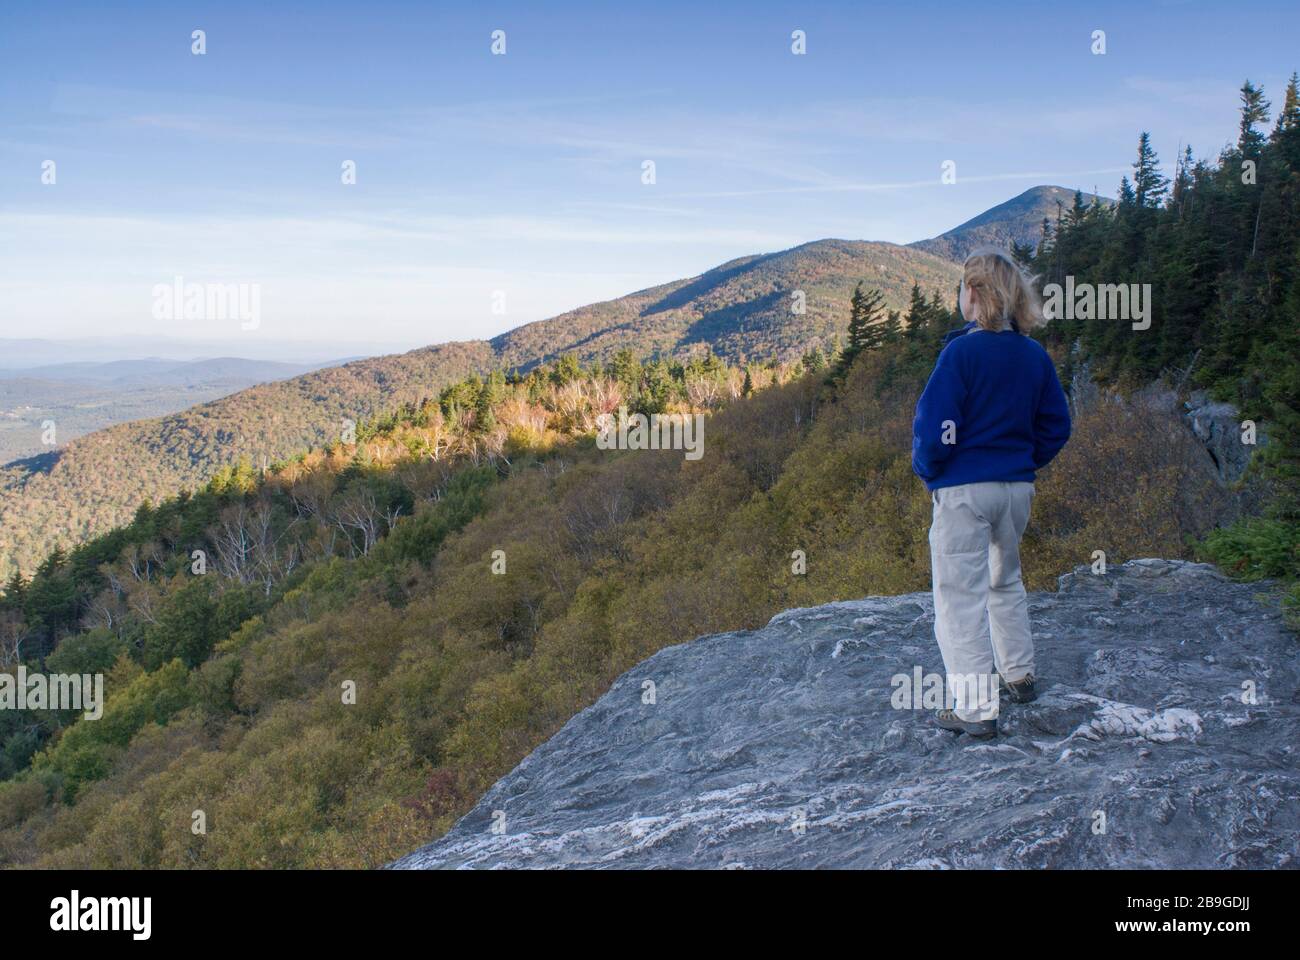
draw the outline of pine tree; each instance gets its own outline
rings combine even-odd
[[[610,377],[630,390],[634,390],[639,384],[641,377],[641,365],[630,349],[624,349],[617,352],[612,359],[608,367],[607,372]]]
[[[582,368],[576,356],[572,353],[565,353],[555,363],[550,375],[551,382],[556,386],[563,386],[582,377]]]
[[[473,431],[477,436],[482,436],[492,432],[497,427],[493,407],[493,392],[490,384],[484,384],[475,400],[474,409]]]
[[[1178,166],[1175,178],[1172,186],[1171,201],[1178,209],[1181,215],[1183,211],[1183,203],[1191,184],[1191,171],[1193,167],[1193,158],[1192,149],[1189,143],[1182,155],[1178,160]]]
[[[0,600],[0,607],[21,610],[26,594],[26,582],[19,571],[15,569],[6,583],[3,590],[3,596]]]
[[[899,342],[902,338],[903,330],[900,312],[896,310],[889,310],[886,317],[881,326],[882,330],[881,343],[892,344]]]
[[[937,342],[952,324],[952,315],[946,307],[937,289],[934,289],[927,307],[927,338],[932,342]]]
[[[834,364],[830,380],[841,380],[859,355],[879,347],[883,339],[883,332],[879,321],[883,310],[883,294],[874,288],[864,292],[860,281],[856,286],[850,302],[850,319],[848,327],[848,343]]]
[[[859,354],[874,349],[880,345],[882,338],[882,332],[877,323],[883,310],[883,296],[878,289],[873,288],[864,293],[860,281],[851,299],[851,315],[848,330],[849,344],[845,351],[845,366]]]
[[[1265,141],[1264,135],[1256,128],[1267,120],[1270,105],[1266,99],[1262,88],[1256,88],[1248,79],[1243,85],[1240,91],[1241,110],[1239,131],[1238,150],[1245,157],[1257,157]]]
[[[1087,209],[1081,190],[1076,190],[1073,198],[1071,207],[1066,217],[1069,226],[1074,227],[1080,224],[1086,215]]]
[[[842,348],[840,338],[838,334],[833,334],[825,352],[828,365],[833,366],[837,366],[842,358]]]
[[[910,294],[910,301],[905,320],[906,335],[909,340],[917,340],[921,338],[929,323],[929,315],[926,301],[918,283],[914,281]]]
[[[56,545],[41,564],[37,568],[36,573],[37,577],[45,579],[52,578],[55,573],[67,563],[67,553],[61,546]]]
[[[669,366],[661,356],[656,356],[651,362],[643,366],[643,380],[641,389],[630,406],[636,412],[648,415],[666,412],[675,392],[674,380]]]
[[[1285,93],[1283,107],[1279,112],[1272,137],[1274,141],[1280,140],[1283,134],[1300,126],[1300,104],[1297,93],[1297,73],[1293,72],[1289,80]]]
[[[1159,171],[1159,162],[1156,154],[1150,143],[1149,133],[1143,132],[1139,137],[1138,156],[1134,164],[1134,181],[1133,186],[1135,203],[1139,208],[1148,209],[1159,207],[1164,199],[1169,181]]]
[[[1063,346],[1081,338],[1084,355],[1098,378],[1142,383],[1167,370],[1182,387],[1201,386],[1238,407],[1243,419],[1257,420],[1269,437],[1258,458],[1277,489],[1270,508],[1277,516],[1300,514],[1300,296],[1300,101],[1292,80],[1270,136],[1262,135],[1269,108],[1261,90],[1247,82],[1241,89],[1241,122],[1237,147],[1222,154],[1217,164],[1195,160],[1190,146],[1181,152],[1170,193],[1146,134],[1141,137],[1132,179],[1122,179],[1114,209],[1091,204],[1084,216],[1067,215],[1034,255],[1031,268],[1056,282],[1071,274],[1081,283],[1151,283],[1152,327],[1142,332],[1115,320],[1053,321],[1041,335]],[[1255,162],[1258,179],[1243,177],[1243,159]]]
[[[1136,205],[1134,189],[1127,176],[1122,176],[1118,193],[1117,204],[1120,209],[1127,207],[1131,207]]]

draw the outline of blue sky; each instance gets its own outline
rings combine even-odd
[[[700,272],[728,259],[827,237],[907,242],[936,234],[1037,183],[1113,192],[1141,130],[1150,130],[1163,159],[1172,161],[1180,142],[1210,156],[1236,135],[1236,89],[1249,76],[1276,101],[1297,61],[1298,5],[985,3],[426,3],[54,3],[0,8],[0,337],[142,335],[229,340],[235,354],[258,338],[416,345],[490,335],[579,305]],[[151,290],[177,276],[189,282],[259,284],[262,322],[248,331],[235,320],[155,320]],[[191,54],[192,30],[206,31],[207,54]],[[807,54],[791,54],[791,32],[806,31]],[[490,34],[505,30],[506,55],[492,56]],[[1091,54],[1091,33],[1106,31],[1106,55]],[[346,159],[357,164],[357,184],[339,182]],[[956,162],[956,184],[939,182],[945,160]],[[57,163],[55,185],[40,183],[45,160]],[[655,163],[656,183],[641,182],[645,160]]]

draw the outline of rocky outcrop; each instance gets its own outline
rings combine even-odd
[[[1221,480],[1225,482],[1235,482],[1244,475],[1255,447],[1243,441],[1242,420],[1237,409],[1231,403],[1211,401],[1205,391],[1194,391],[1185,403],[1187,421],[1194,434],[1202,443],[1212,459]],[[1256,438],[1256,446],[1264,444],[1265,439],[1262,435]]]
[[[1243,434],[1243,421],[1237,408],[1231,403],[1212,401],[1205,390],[1192,391],[1185,400],[1180,400],[1180,391],[1161,381],[1155,381],[1136,391],[1128,399],[1114,390],[1104,390],[1094,382],[1090,364],[1082,352],[1081,344],[1076,341],[1072,349],[1073,374],[1069,386],[1071,409],[1076,414],[1105,403],[1133,406],[1154,414],[1180,418],[1205,450],[1222,484],[1232,484],[1244,476],[1253,453],[1267,442],[1266,430],[1257,424],[1253,441],[1248,443]]]
[[[1030,594],[1042,694],[1032,705],[1002,704],[999,738],[982,742],[934,729],[923,710],[898,709],[892,677],[941,671],[928,593],[880,597],[783,612],[762,629],[707,637],[661,651],[619,678],[608,692],[497,783],[445,837],[391,865],[400,868],[499,867],[911,868],[1186,867],[1233,868],[1295,867],[1300,843],[1300,701],[1297,638],[1283,628],[1271,587],[1230,582],[1208,565],[1140,559],[1095,576],[1085,566],[1060,578],[1058,592]]]

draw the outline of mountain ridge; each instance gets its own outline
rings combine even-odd
[[[139,504],[203,484],[218,468],[246,459],[256,467],[338,439],[350,424],[419,400],[464,377],[503,368],[525,370],[571,351],[583,362],[608,360],[618,349],[683,358],[705,348],[736,361],[794,360],[811,346],[824,346],[846,332],[848,298],[858,281],[881,289],[886,307],[905,310],[913,284],[951,304],[961,271],[955,262],[914,245],[834,239],[813,240],[782,251],[738,257],[696,275],[582,307],[509,330],[489,340],[454,341],[357,361],[250,388],[167,416],[118,424],[77,438],[56,449],[0,469],[0,576],[33,569],[55,546],[68,547],[129,520]]]
[[[252,381],[255,376],[267,380],[282,379],[306,373],[321,367],[339,365],[352,359],[316,364],[293,363],[249,359],[230,355],[180,361],[154,357],[143,357],[133,360],[113,360],[100,363],[81,361],[0,370],[0,380],[30,379],[51,381],[146,382],[168,381],[194,382],[219,378],[243,378]]]

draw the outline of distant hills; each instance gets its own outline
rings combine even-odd
[[[83,337],[53,338],[0,336],[0,375],[11,375],[20,370],[77,363],[97,365],[120,360],[137,361],[143,358],[176,364],[211,358],[232,357],[319,367],[347,357],[372,356],[403,351],[417,345],[365,340],[287,340],[266,336],[259,331],[237,339],[209,339],[179,336],[135,335],[104,337]]]
[[[57,544],[70,545],[129,521],[137,506],[146,499],[158,500],[203,483],[220,467],[246,458],[256,466],[340,437],[346,420],[360,421],[406,401],[436,392],[438,386],[487,367],[492,352],[485,343],[425,348],[405,354],[367,359],[253,387],[164,416],[122,423],[76,438],[50,452],[0,468],[0,567],[6,575],[16,565],[28,572]]]
[[[406,402],[416,401],[467,375],[502,368],[524,370],[571,351],[585,362],[609,358],[620,349],[684,357],[707,348],[732,361],[792,360],[813,345],[824,345],[847,330],[848,298],[858,281],[880,288],[890,309],[905,309],[913,283],[951,303],[960,277],[961,250],[1000,238],[1026,238],[1048,203],[1055,217],[1055,198],[1074,195],[1060,187],[1037,187],[939,237],[910,245],[830,239],[807,243],[785,251],[738,258],[700,274],[528,324],[489,340],[457,342],[357,361],[259,385],[167,415],[120,424],[74,439],[54,450],[0,469],[0,576],[18,566],[29,572],[55,544],[71,545],[128,521],[141,501],[160,499],[205,482],[218,468],[245,458],[256,466],[338,438],[348,421],[359,422]]]
[[[12,369],[0,369],[0,380],[24,379],[42,381],[86,381],[114,383],[122,386],[191,385],[224,381],[247,381],[247,385],[299,375],[320,367],[345,362],[341,357],[330,363],[304,364],[231,357],[219,357],[185,361],[148,357],[141,359],[128,359],[103,362],[80,361]]]
[[[984,212],[938,237],[912,243],[910,247],[960,262],[980,246],[1010,247],[1013,242],[1036,247],[1042,236],[1042,223],[1045,218],[1054,223],[1059,213],[1069,209],[1074,201],[1075,191],[1056,186],[1037,186]],[[1090,204],[1098,198],[1105,205],[1113,204],[1112,200],[1084,192],[1084,202]]]
[[[57,426],[56,439],[60,444],[118,423],[163,416],[263,383],[302,375],[325,364],[304,364],[224,357],[190,361],[155,358],[101,362],[71,362],[13,370],[0,370],[0,465],[49,452],[44,442],[44,425],[51,421]]]

